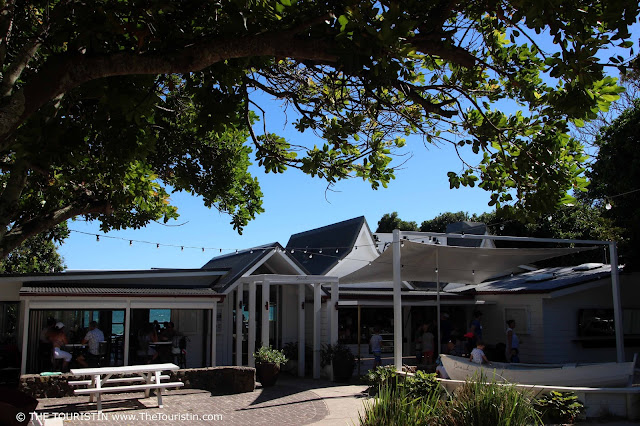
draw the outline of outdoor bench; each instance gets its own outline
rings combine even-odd
[[[97,410],[100,413],[102,409],[101,402],[101,393],[107,393],[137,391],[145,390],[145,397],[149,397],[149,393],[151,389],[157,389],[158,407],[163,409],[162,396],[162,389],[167,388],[181,387],[185,384],[181,382],[162,382],[162,380],[169,379],[169,375],[163,375],[162,371],[171,371],[180,369],[177,365],[169,363],[163,364],[155,364],[114,367],[91,368],[71,369],[71,373],[76,376],[91,376],[92,378],[88,380],[87,379],[67,382],[71,385],[78,386],[87,385],[87,388],[73,390],[75,394],[90,394],[89,402],[93,402],[94,395],[96,396]],[[119,378],[111,378],[116,374],[133,374],[138,376]],[[107,386],[113,384],[120,384],[115,386]],[[144,382],[141,384],[136,384],[136,382]]]

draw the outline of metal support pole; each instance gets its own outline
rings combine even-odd
[[[358,344],[358,377],[360,377],[361,373],[361,333],[361,307],[359,304],[357,307],[357,330],[358,336],[357,340]]]
[[[217,341],[217,299],[212,306],[211,313],[212,317],[211,322],[211,367],[216,367],[217,349],[216,345]]]
[[[236,325],[235,323],[236,330],[236,366],[241,366],[243,358],[243,342],[244,338],[243,333],[243,319],[244,321],[243,312],[243,285],[242,283],[238,285],[236,292]]]
[[[22,336],[22,348],[21,371],[21,375],[26,374],[26,369],[28,350],[28,336],[30,317],[30,304],[29,300],[25,300],[24,316]]]
[[[394,319],[394,364],[397,371],[402,371],[402,314],[401,287],[402,283],[401,274],[401,270],[402,266],[401,261],[401,252],[400,231],[396,228],[393,232],[393,241],[392,245],[393,249],[393,297]]]
[[[339,330],[338,323],[338,311],[339,291],[339,287],[338,283],[331,283],[331,294],[329,314],[330,314],[330,344],[334,345],[338,343],[338,334]]]
[[[437,307],[437,328],[436,345],[434,345],[434,351],[437,347],[437,352],[433,352],[440,354],[441,346],[441,310],[440,291],[439,268],[439,250],[440,249],[436,248],[436,273],[437,295],[437,299],[436,303]]]
[[[305,373],[305,322],[305,289],[306,285],[302,284],[297,286],[298,296],[298,377],[304,377]]]
[[[249,328],[248,333],[248,363],[250,367],[255,367],[255,360],[253,354],[255,352],[256,334],[256,282],[249,282],[249,296],[248,319],[248,324]]]
[[[615,242],[611,242],[609,245],[610,257],[613,300],[615,333],[616,339],[616,344],[617,362],[625,362],[623,322],[619,278],[618,266],[617,247]]]
[[[127,304],[125,310],[125,317],[124,341],[123,343],[124,347],[123,362],[125,366],[129,365],[130,336],[130,332],[132,319],[131,314],[131,304],[130,300],[127,300]]]
[[[320,378],[320,361],[321,339],[321,283],[314,283],[314,305],[313,336],[313,378]]]
[[[263,306],[261,306],[262,311],[261,320],[261,346],[266,347],[270,347],[269,336],[270,332],[269,327],[270,301],[270,283],[266,280],[262,282],[262,302]]]

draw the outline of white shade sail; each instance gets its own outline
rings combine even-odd
[[[402,244],[401,251],[401,278],[406,281],[443,282],[450,282],[470,284],[478,284],[490,278],[511,272],[518,266],[542,260],[593,249],[592,247],[574,248],[486,248],[447,246],[417,243],[405,240]],[[365,283],[370,282],[393,281],[393,245],[371,263],[352,273],[340,278],[340,283]]]

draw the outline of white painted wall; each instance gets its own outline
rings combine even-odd
[[[544,299],[545,333],[545,349],[547,362],[607,362],[616,361],[616,347],[604,348],[584,348],[581,343],[573,340],[578,337],[577,323],[580,309],[599,308],[613,308],[610,279],[604,279],[601,286],[555,298]],[[621,288],[621,297],[623,308],[631,308],[640,309],[640,274],[628,275],[622,274],[620,278]],[[640,347],[625,347],[625,355],[627,360],[632,360],[634,352],[640,352]]]
[[[353,248],[351,252],[326,274],[328,276],[335,276],[342,277],[367,265],[369,261],[376,259],[379,255],[374,242],[366,226],[363,226],[360,231]],[[356,245],[359,249],[354,249]]]
[[[495,344],[506,340],[505,308],[526,308],[528,312],[530,331],[524,330],[524,324],[517,324],[516,332],[521,339],[520,356],[522,362],[537,363],[592,362],[616,361],[615,348],[584,348],[580,342],[574,340],[578,338],[577,326],[579,310],[591,308],[612,308],[612,293],[609,279],[604,279],[600,286],[552,298],[547,294],[504,294],[496,295],[478,294],[477,299],[492,303],[477,308],[482,311],[483,335],[486,344]],[[622,293],[623,308],[633,308],[640,309],[640,275],[624,275],[620,276]],[[640,352],[640,348],[625,347],[626,359],[631,360],[634,352]]]
[[[217,351],[216,365],[232,365],[233,363],[232,355],[233,347],[233,328],[235,324],[233,321],[233,305],[235,292],[229,293],[222,303],[218,303],[218,314],[222,313],[221,318],[222,323],[221,328],[216,324],[217,328],[221,329],[221,333],[217,333],[216,353]]]
[[[298,285],[283,285],[282,290],[281,307],[280,305],[282,325],[281,327],[282,337],[282,341],[283,347],[287,342],[298,342],[298,298],[297,293],[298,289]],[[313,306],[305,302],[305,311],[309,306]]]
[[[498,295],[478,295],[477,299],[492,303],[476,308],[483,313],[481,321],[483,326],[483,338],[486,344],[494,345],[501,342],[506,344],[506,320],[511,319],[505,317],[505,308],[524,308],[528,312],[530,333],[525,329],[524,324],[516,325],[516,332],[520,338],[520,356],[521,362],[534,363],[546,362],[546,355],[544,346],[545,332],[543,321],[542,302],[540,294],[507,295],[502,294]],[[468,318],[473,319],[471,311]]]

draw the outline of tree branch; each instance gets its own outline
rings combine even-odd
[[[298,39],[287,31],[279,33],[265,34],[246,37],[205,39],[173,52],[156,52],[140,54],[132,52],[124,52],[102,55],[85,55],[74,53],[53,56],[42,66],[37,75],[20,90],[16,91],[0,109],[0,151],[9,146],[8,135],[40,108],[56,96],[89,81],[112,76],[187,73],[201,70],[213,64],[230,59],[260,56],[290,57],[300,60],[310,60],[322,63],[333,63],[337,61],[337,56],[329,52],[331,44],[322,40],[312,40]]]
[[[40,38],[34,38],[25,44],[15,59],[3,74],[3,79],[0,85],[0,97],[6,97],[11,95],[15,83],[20,77],[23,71],[26,67],[37,51],[41,44]]]
[[[40,233],[50,229],[59,224],[73,217],[85,214],[94,213],[111,214],[113,211],[111,204],[107,201],[93,201],[78,205],[70,205],[54,211],[44,216],[40,216],[21,225],[15,226],[0,239],[0,258],[4,258],[7,254],[16,248],[27,239]]]

